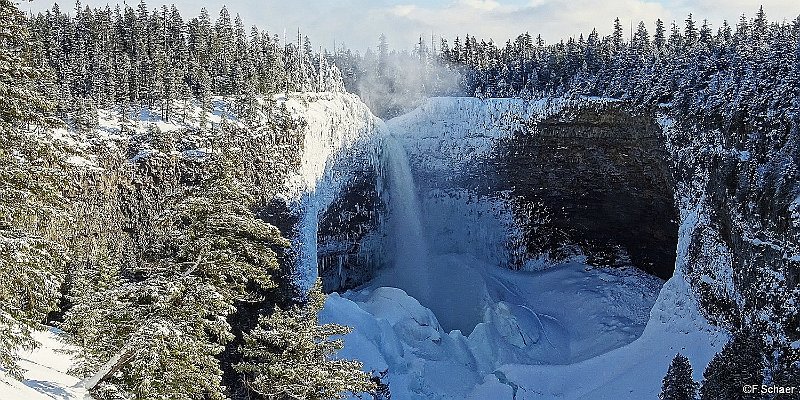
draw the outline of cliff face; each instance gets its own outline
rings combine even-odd
[[[798,273],[800,265],[800,238],[798,216],[800,181],[798,174],[799,157],[797,128],[782,130],[766,127],[731,126],[725,131],[703,127],[684,121],[680,124],[667,119],[663,123],[675,171],[679,204],[693,222],[693,230],[686,235],[687,249],[685,273],[694,290],[702,310],[711,321],[733,329],[749,327],[760,333],[769,353],[782,354],[772,371],[777,375],[786,371],[792,362],[800,359],[797,343],[800,338]],[[741,141],[732,142],[731,137],[743,137]]]
[[[595,101],[576,104],[561,102],[525,102],[518,100],[432,99],[418,110],[389,122],[389,130],[404,139],[417,177],[423,202],[434,192],[458,193],[491,202],[506,220],[503,245],[508,251],[499,260],[513,268],[533,268],[544,256],[550,263],[581,255],[592,265],[633,265],[665,279],[670,277],[674,268],[678,221],[670,157],[661,130],[652,116],[635,116],[625,112],[624,104],[608,101]]]
[[[570,108],[527,125],[497,147],[497,190],[510,190],[514,198],[527,200],[515,203],[518,214],[534,210],[541,221],[518,218],[528,233],[545,231],[547,235],[528,235],[524,239],[528,253],[545,251],[559,256],[565,246],[578,245],[591,265],[619,265],[632,264],[663,279],[671,277],[674,269],[677,238],[677,213],[674,201],[674,183],[668,155],[660,130],[650,117],[629,115],[619,103],[600,103],[591,106]]]

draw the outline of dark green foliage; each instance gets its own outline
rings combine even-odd
[[[44,73],[29,60],[28,34],[23,16],[9,0],[0,0],[0,55],[0,366],[16,378],[21,378],[22,371],[16,363],[16,350],[34,348],[37,344],[31,335],[32,331],[42,329],[48,312],[55,310],[59,299],[60,277],[64,261],[61,248],[51,241],[46,228],[58,214],[62,204],[59,186],[61,153],[43,138],[36,128],[53,123],[47,114],[49,103],[36,89],[36,80]]]
[[[692,368],[688,358],[678,353],[673,359],[665,376],[662,382],[662,390],[659,396],[660,400],[695,400],[697,392],[698,384],[693,380],[692,373]]]
[[[245,376],[245,383],[254,391],[271,399],[289,400],[293,399],[322,400],[345,398],[345,393],[357,393],[371,391],[374,387],[369,374],[362,371],[360,362],[336,359],[330,357],[343,347],[343,342],[338,339],[334,340],[329,337],[349,334],[350,328],[334,324],[319,325],[317,315],[324,305],[325,297],[318,282],[309,294],[304,305],[296,305],[285,311],[276,307],[270,315],[260,317],[258,325],[244,337],[244,345],[240,348],[245,360],[234,367]]]
[[[204,8],[200,16],[185,21],[175,6],[149,10],[143,1],[134,8],[127,5],[121,8],[83,8],[79,2],[72,14],[63,14],[56,4],[53,9],[30,18],[27,22],[41,46],[35,55],[37,62],[51,69],[56,81],[51,90],[57,94],[59,115],[77,129],[88,129],[97,123],[96,109],[118,107],[124,112],[146,108],[156,113],[166,121],[186,117],[178,109],[195,99],[208,112],[212,95],[230,98],[236,114],[250,117],[254,111],[256,95],[270,95],[284,91],[340,91],[342,86],[341,79],[332,62],[312,52],[310,42],[301,48],[291,44],[281,44],[277,37],[253,27],[249,37],[238,14],[233,21],[227,9],[223,8],[214,22]],[[21,112],[20,108],[0,103],[0,109]],[[25,24],[24,16],[15,14],[14,18]],[[31,74],[27,69],[18,73]]]
[[[748,330],[736,332],[730,341],[724,345],[722,351],[714,356],[703,374],[704,379],[700,390],[701,400],[734,400],[757,399],[761,397],[756,394],[745,394],[742,388],[746,385],[761,385],[763,381],[764,360],[760,350],[763,345],[755,334]]]
[[[391,400],[391,394],[389,384],[387,383],[388,369],[376,373],[375,375],[375,371],[370,379],[375,386],[375,387],[370,393],[373,399],[374,400]]]
[[[25,17],[10,0],[0,0],[0,33],[0,122],[18,126],[24,124],[51,122],[44,113],[52,106],[37,90],[37,80],[42,78],[46,73],[33,62],[30,37],[27,27],[27,21]]]
[[[179,398],[188,399],[225,398],[225,388],[221,385],[222,373],[217,357],[233,336],[226,318],[235,311],[234,304],[238,301],[262,302],[277,285],[272,275],[280,272],[273,248],[289,245],[276,228],[256,218],[250,209],[253,199],[232,175],[226,162],[209,162],[208,178],[198,187],[189,188],[165,200],[166,206],[156,217],[152,241],[146,250],[143,263],[132,270],[123,272],[114,287],[76,299],[76,305],[67,313],[64,327],[83,348],[81,371],[86,374],[100,369],[95,394],[113,397],[120,393],[142,399],[157,398]],[[122,375],[109,373],[118,370]]]

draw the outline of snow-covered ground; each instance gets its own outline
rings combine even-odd
[[[470,255],[444,254],[433,258],[431,275],[441,283],[430,294],[437,302],[433,312],[399,289],[382,286],[381,278],[359,290],[330,296],[321,315],[321,321],[343,323],[355,328],[345,337],[346,347],[338,356],[362,360],[367,371],[389,371],[387,376],[393,399],[554,399],[633,399],[656,398],[670,361],[679,352],[687,356],[695,366],[695,379],[700,381],[704,367],[727,339],[725,335],[709,326],[697,311],[688,287],[681,276],[674,277],[661,288],[662,282],[635,269],[619,270],[586,267],[578,263],[571,263],[536,272],[511,271],[486,264]],[[469,332],[443,329],[436,315],[446,319],[462,319],[449,324],[469,327],[474,319],[480,322]]]
[[[24,380],[19,381],[9,376],[0,369],[0,399],[7,400],[81,400],[88,398],[84,389],[76,386],[80,379],[67,373],[73,363],[70,356],[62,351],[66,346],[60,340],[54,330],[35,332],[34,338],[41,343],[40,347],[32,351],[23,352],[19,353],[21,367],[27,370],[24,375]]]
[[[709,326],[696,310],[696,305],[682,276],[675,276],[663,286],[660,280],[634,269],[620,270],[587,267],[579,263],[570,263],[535,272],[512,271],[485,263],[471,255],[449,253],[431,257],[431,280],[440,284],[432,287],[433,312],[399,289],[381,286],[391,284],[380,277],[360,290],[330,296],[321,315],[322,321],[348,324],[355,329],[345,337],[346,346],[339,356],[363,360],[366,370],[378,372],[386,370],[393,399],[553,399],[631,399],[656,398],[669,362],[679,352],[689,357],[695,367],[695,378],[700,381],[703,368],[726,340],[725,335]],[[449,331],[443,328],[437,315],[451,326],[465,329]]]

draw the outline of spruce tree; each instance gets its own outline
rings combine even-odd
[[[63,261],[61,248],[43,235],[46,227],[53,218],[58,218],[63,201],[59,189],[61,155],[43,136],[39,127],[54,124],[55,120],[47,114],[51,106],[35,88],[35,81],[45,73],[34,66],[29,57],[30,36],[26,28],[24,16],[10,0],[0,0],[0,66],[0,171],[0,283],[0,366],[17,378],[21,378],[23,372],[17,364],[16,350],[34,348],[37,344],[31,335],[32,331],[42,329],[47,313],[56,309],[59,296],[60,277]]]
[[[613,49],[615,53],[622,50],[623,44],[623,31],[621,23],[619,18],[615,18],[613,31],[612,36]]]
[[[695,400],[697,391],[698,384],[692,379],[692,368],[688,358],[678,353],[673,359],[665,376],[662,382],[662,390],[659,396],[660,400]]]
[[[687,17],[685,21],[685,34],[686,44],[690,47],[694,45],[698,42],[698,31],[692,15],[691,12]]]
[[[89,295],[82,299],[67,313],[64,327],[84,349],[80,371],[89,376],[83,385],[103,397],[116,393],[137,398],[220,399],[226,397],[222,383],[222,370],[217,357],[233,337],[227,318],[235,311],[234,304],[238,301],[261,301],[277,288],[275,277],[279,272],[275,249],[289,245],[276,228],[256,218],[250,208],[254,201],[226,163],[212,163],[207,179],[198,187],[188,188],[169,200],[154,222],[154,232],[140,265],[120,274],[120,280],[110,289]]]
[[[755,394],[745,394],[741,389],[746,385],[760,385],[763,380],[764,361],[760,349],[759,340],[755,334],[747,329],[736,333],[730,341],[724,345],[722,350],[714,356],[703,374],[704,379],[700,390],[701,400],[716,400],[720,399],[733,400],[748,400],[762,397]]]
[[[244,360],[234,367],[245,376],[245,384],[255,392],[271,399],[289,400],[293,399],[324,400],[345,398],[347,393],[356,394],[373,390],[375,385],[370,379],[370,374],[361,371],[361,362],[330,358],[344,346],[341,339],[331,340],[331,336],[344,335],[350,332],[349,328],[335,324],[318,325],[318,314],[324,305],[325,297],[321,290],[321,283],[317,282],[309,294],[305,304],[293,306],[287,310],[275,307],[269,316],[261,316],[256,327],[245,335],[241,350]]]
[[[662,52],[666,43],[665,29],[662,19],[657,19],[656,23],[656,27],[653,42],[654,46],[658,53]]]

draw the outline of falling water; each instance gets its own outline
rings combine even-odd
[[[428,270],[428,252],[421,220],[421,210],[407,155],[404,148],[396,138],[388,135],[383,138],[382,148],[384,175],[387,184],[389,216],[387,222],[389,230],[388,247],[392,252],[392,267],[386,274],[385,279],[387,284],[404,290],[410,295],[424,304],[429,297],[430,285]]]

